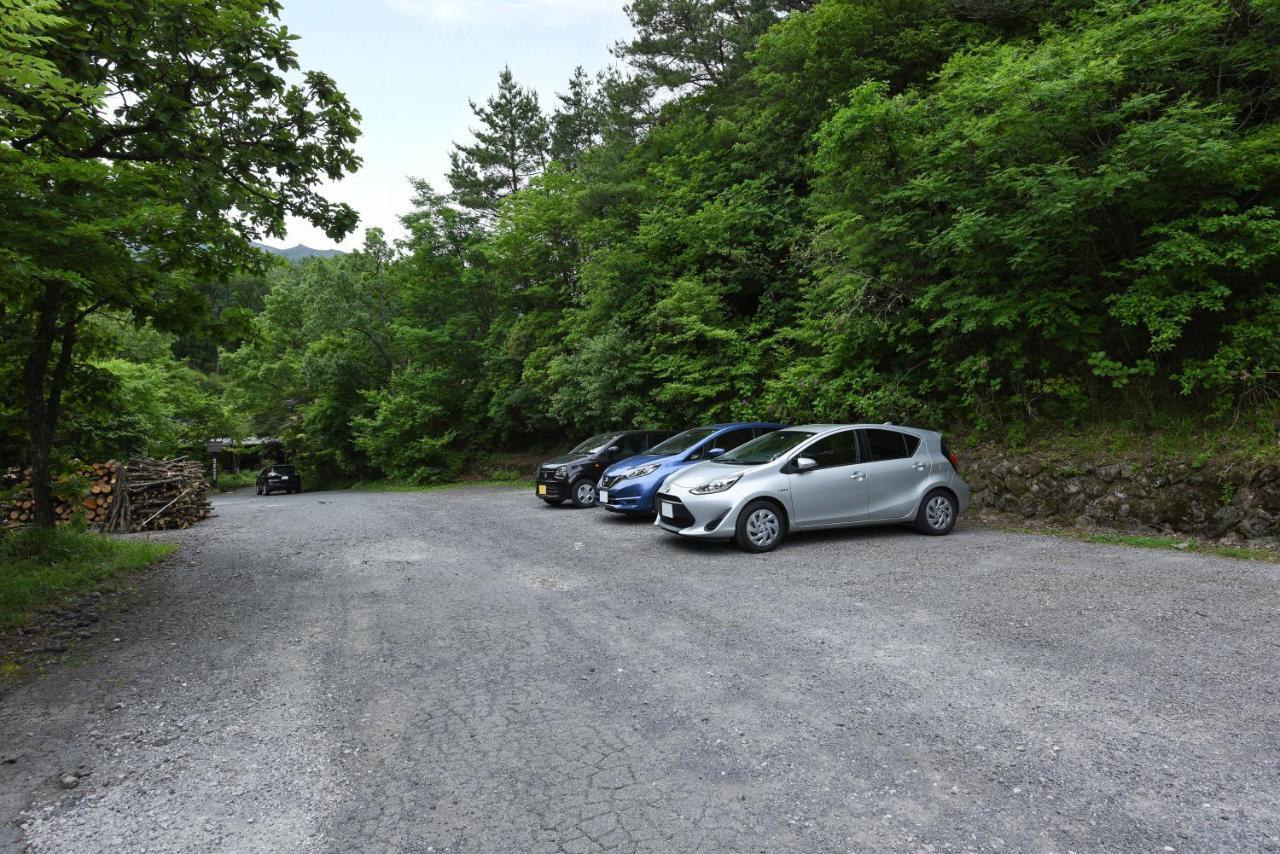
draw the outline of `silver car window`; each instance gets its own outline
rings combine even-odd
[[[815,460],[820,468],[825,468],[856,464],[859,460],[859,449],[856,430],[847,430],[827,436],[805,449],[802,456]]]
[[[913,455],[918,447],[919,441],[918,437],[908,435],[895,430],[872,428],[864,431],[870,451],[870,461],[878,461],[907,458]]]

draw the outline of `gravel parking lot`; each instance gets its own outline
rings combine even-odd
[[[108,629],[67,664],[0,697],[0,849],[46,852],[265,851],[563,852],[590,851],[963,851],[1280,851],[1280,567],[1179,553],[1100,546],[963,525],[944,539],[892,528],[800,536],[768,555],[748,556],[727,545],[679,542],[646,524],[593,511],[546,507],[525,490],[470,488],[413,494],[324,493],[258,498],[250,491],[219,498],[216,519],[172,535],[185,549],[144,583],[146,604],[109,617]],[[58,781],[68,770],[84,776],[69,790]]]

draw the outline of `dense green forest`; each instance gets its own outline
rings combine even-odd
[[[402,242],[370,229],[359,252],[256,270],[184,263],[162,273],[198,299],[206,323],[184,329],[161,312],[108,300],[85,321],[85,358],[55,446],[96,457],[149,447],[170,450],[211,435],[278,435],[317,480],[393,477],[423,482],[451,478],[483,452],[555,443],[604,426],[669,426],[748,418],[800,421],[895,420],[996,437],[1020,437],[1043,426],[1124,420],[1149,428],[1179,417],[1219,424],[1276,424],[1280,360],[1280,0],[816,0],[634,0],[628,8],[636,35],[616,48],[618,65],[594,75],[579,69],[553,104],[543,104],[506,69],[489,97],[474,103],[473,137],[457,142],[445,188],[417,180]],[[0,398],[6,457],[23,459],[29,436],[21,398]],[[6,396],[18,394],[20,362],[0,362]],[[24,263],[0,244],[0,264]]]

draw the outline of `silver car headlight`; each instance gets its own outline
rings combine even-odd
[[[556,469],[555,474],[555,479],[567,479],[568,475],[568,468],[563,466]]]
[[[658,470],[659,464],[648,464],[627,471],[623,473],[621,479],[630,479],[642,477],[649,475]]]
[[[742,475],[736,474],[734,475],[718,478],[709,482],[693,488],[690,491],[691,494],[702,495],[718,493],[728,490],[738,482]]]

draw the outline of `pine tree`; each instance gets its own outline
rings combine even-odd
[[[536,94],[516,83],[509,66],[500,73],[498,93],[482,106],[470,101],[471,110],[482,126],[473,131],[474,141],[471,145],[456,144],[450,157],[451,165],[449,176],[453,201],[490,219],[495,215],[503,198],[519,190],[545,167],[548,153],[549,123],[541,111]]]
[[[688,88],[706,90],[724,85],[744,67],[746,53],[752,49],[760,35],[781,16],[805,10],[813,5],[813,0],[634,0],[624,7],[636,32],[632,42],[615,44],[614,54],[629,61],[641,74],[658,86],[678,91]]]
[[[597,73],[598,117],[601,137],[605,144],[619,143],[634,144],[640,140],[655,121],[657,110],[654,103],[655,87],[650,78],[637,74],[631,74],[616,67],[611,67]]]
[[[600,134],[600,97],[591,80],[582,67],[578,65],[569,83],[569,92],[557,95],[560,104],[551,117],[550,156],[571,170],[576,167],[580,153],[598,141]]]

